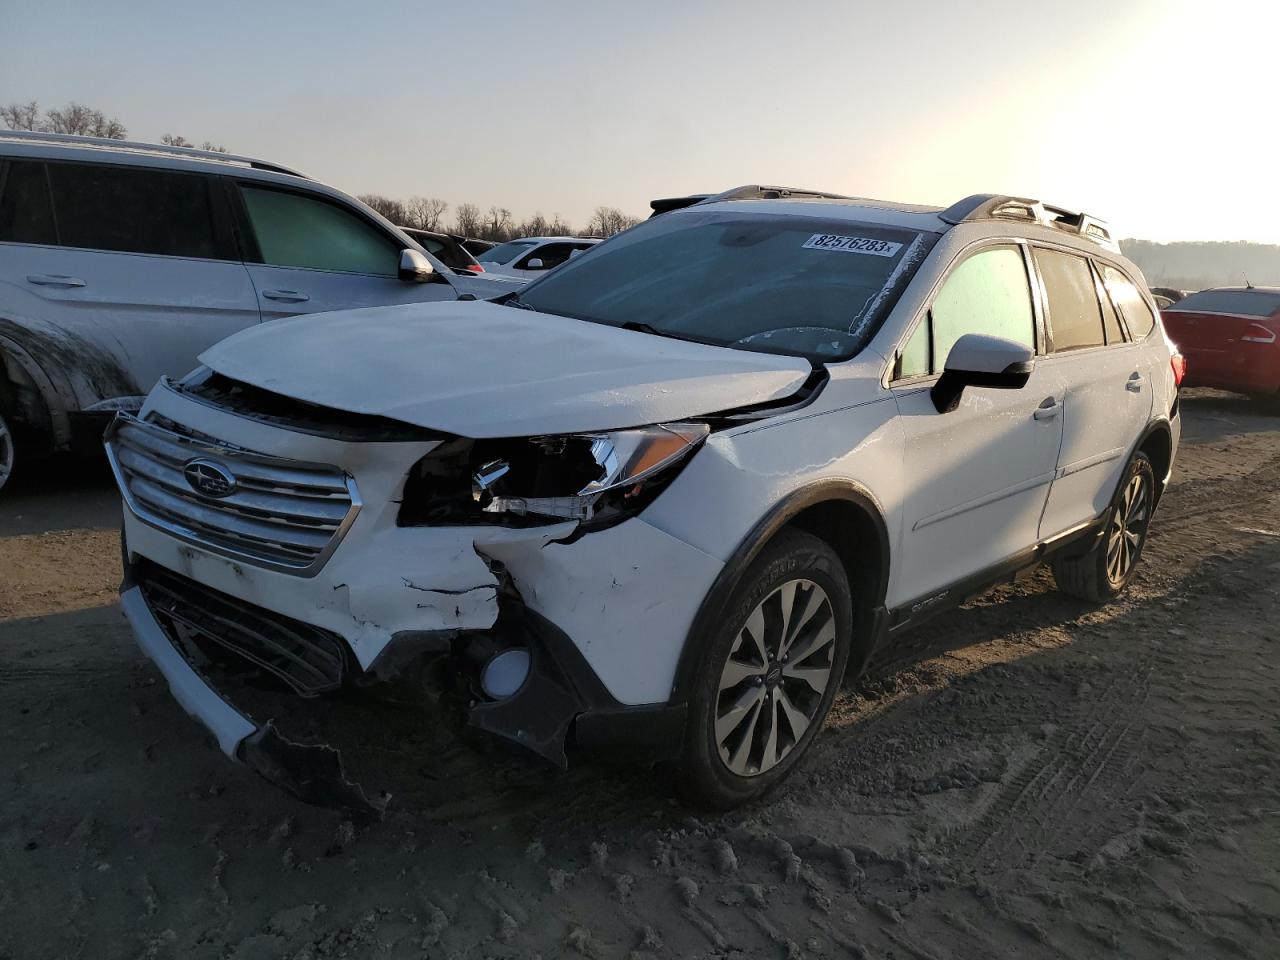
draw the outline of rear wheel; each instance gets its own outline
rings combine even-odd
[[[1130,462],[1108,513],[1105,532],[1089,552],[1077,557],[1061,558],[1053,562],[1052,569],[1059,588],[1069,594],[1097,603],[1109,601],[1119,595],[1132,580],[1145,543],[1154,506],[1155,482],[1151,462],[1145,453],[1137,452]]]
[[[825,542],[807,533],[788,531],[768,545],[743,578],[729,604],[727,618],[698,640],[702,647],[679,772],[679,788],[687,801],[725,810],[760,796],[792,770],[820,729],[842,679],[849,652],[853,608],[847,578],[839,558]]]

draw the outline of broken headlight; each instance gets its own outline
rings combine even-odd
[[[398,521],[402,525],[485,523],[532,525],[573,519],[592,529],[615,523],[644,509],[670,481],[710,432],[703,423],[671,423],[642,428],[590,434],[473,441],[459,440],[444,444],[415,465],[407,481]]]

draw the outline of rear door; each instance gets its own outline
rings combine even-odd
[[[264,320],[290,315],[373,306],[456,299],[456,291],[440,272],[436,282],[420,283],[398,279],[402,242],[356,208],[313,192],[250,181],[239,181],[234,198],[240,206],[246,245],[246,260]]]
[[[11,289],[4,301],[17,304],[18,312],[55,330],[59,355],[39,358],[68,368],[83,407],[147,393],[161,375],[182,375],[195,366],[199,351],[260,319],[254,289],[235,249],[230,212],[213,176],[137,165],[25,160],[11,160],[0,188],[0,280]]]
[[[1037,246],[1034,257],[1044,294],[1050,353],[1042,365],[1053,369],[1065,385],[1062,445],[1039,533],[1044,540],[1095,519],[1108,507],[1130,452],[1150,420],[1152,401],[1151,373],[1145,351],[1128,337],[1091,261],[1082,254]]]

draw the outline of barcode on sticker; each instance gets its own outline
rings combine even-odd
[[[889,257],[894,257],[902,247],[901,243],[862,237],[821,234],[814,234],[803,245],[803,249],[829,250]]]

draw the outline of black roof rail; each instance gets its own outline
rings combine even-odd
[[[101,148],[109,148],[134,152],[143,152],[170,156],[241,164],[255,169],[308,179],[306,175],[287,167],[258,159],[219,151],[102,137],[15,130],[0,130],[0,140],[19,140]]]
[[[963,222],[998,219],[1020,220],[1070,232],[1091,240],[1108,249],[1119,252],[1119,246],[1106,222],[1087,214],[1045,204],[1038,200],[997,194],[977,194],[961,199],[937,215],[944,221],[954,225]]]

